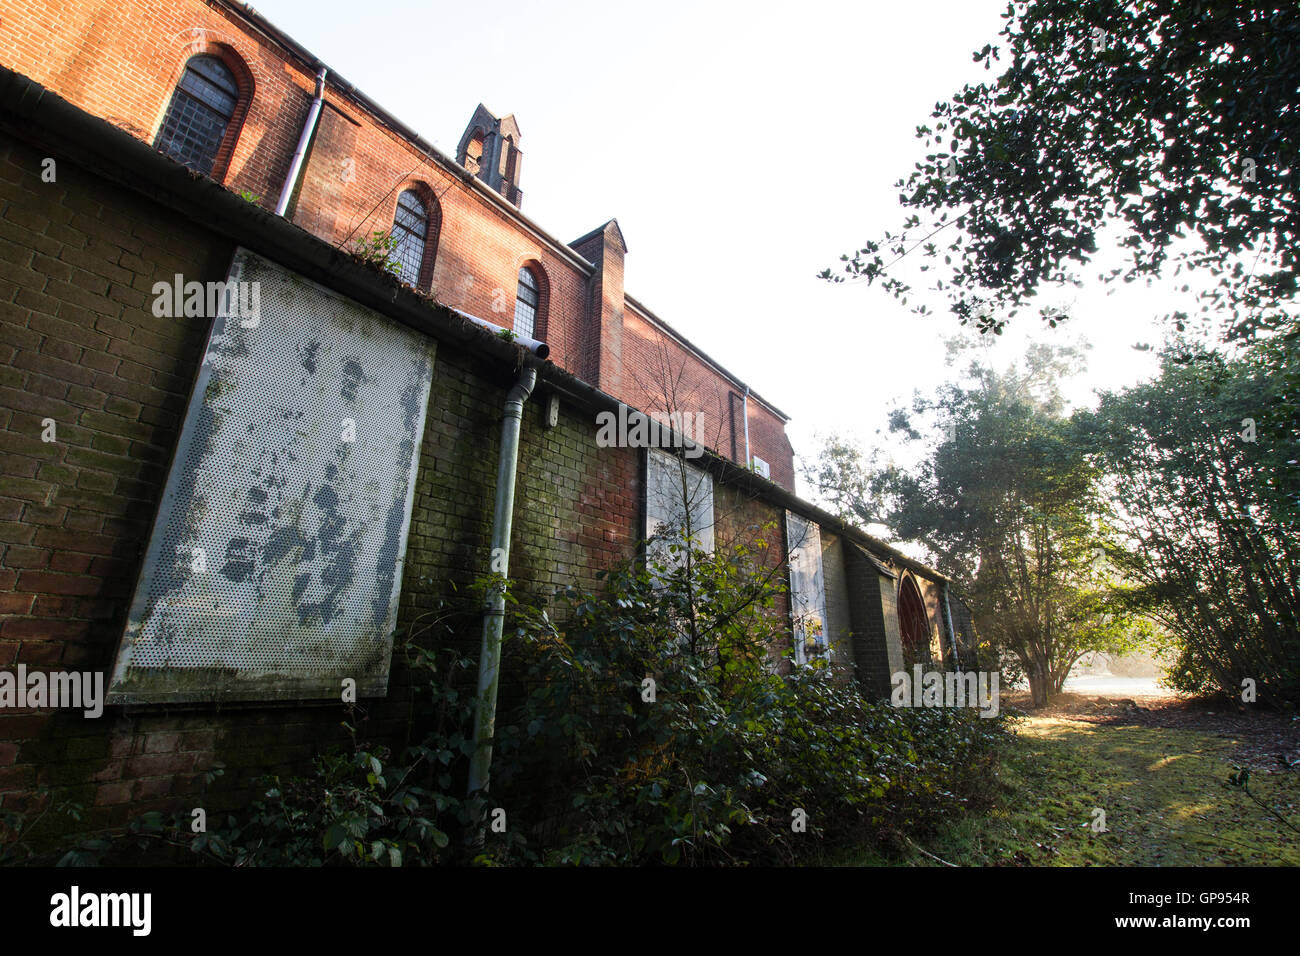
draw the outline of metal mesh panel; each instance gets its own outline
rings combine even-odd
[[[673,540],[680,541],[688,523],[696,547],[712,552],[714,545],[714,521],[713,480],[710,473],[656,449],[649,449],[647,455],[646,510],[646,537],[661,535],[658,541],[651,549],[651,554],[668,566],[675,564],[669,549]],[[675,528],[679,534],[670,538],[660,527]],[[685,561],[683,555],[676,560]]]
[[[826,630],[826,606],[824,576],[819,525],[787,510],[787,541],[789,549],[790,596],[796,656],[796,662],[803,664],[813,647],[824,653],[829,646],[829,636]]]
[[[361,694],[384,694],[414,485],[432,372],[432,344],[427,338],[241,250],[236,256],[230,279],[240,283],[229,300],[261,305],[255,319],[232,307],[230,316],[215,319],[119,654],[110,699],[122,701],[339,697],[342,678],[352,677]]]

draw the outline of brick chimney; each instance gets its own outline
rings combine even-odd
[[[616,220],[612,220],[570,244],[573,249],[596,266],[588,282],[585,308],[584,335],[585,344],[584,377],[610,395],[622,394],[622,351],[624,308],[624,261],[627,249],[623,236]]]

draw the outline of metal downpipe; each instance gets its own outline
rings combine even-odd
[[[748,408],[748,397],[750,393],[750,388],[746,384],[742,400],[742,413],[744,421],[745,467],[748,470],[753,470],[753,464],[750,446]]]
[[[953,655],[954,669],[958,674],[962,671],[957,639],[950,607],[949,595],[950,587],[946,581],[942,588],[942,596],[947,628]]]
[[[298,179],[308,144],[315,130],[323,102],[325,80],[327,73],[326,68],[320,67],[316,79],[316,91],[287,174],[275,211],[276,216],[284,216]]]
[[[490,566],[494,575],[501,575],[496,587],[489,588],[485,601],[483,629],[475,709],[474,735],[467,790],[472,803],[478,807],[473,816],[476,826],[481,825],[482,798],[489,786],[498,690],[505,600],[503,590],[508,581],[510,539],[523,408],[536,383],[537,369],[527,365],[508,394],[504,408],[495,499]]]

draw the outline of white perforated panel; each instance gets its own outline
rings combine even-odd
[[[787,510],[786,514],[787,540],[789,551],[790,594],[796,662],[801,664],[805,662],[811,649],[823,654],[829,649],[824,576],[819,525]]]
[[[432,372],[433,347],[428,338],[242,250],[236,255],[230,280],[257,284],[260,309],[256,317],[216,317],[121,647],[109,699],[121,701],[338,697],[343,678],[354,678],[360,695],[385,693],[412,496]],[[247,304],[252,286],[241,286]]]
[[[647,452],[646,511],[646,538],[660,535],[650,546],[648,557],[669,567],[686,559],[681,553],[675,559],[669,549],[673,540],[681,541],[688,524],[695,547],[712,552],[714,545],[713,477],[709,472],[687,463],[682,459],[651,447]],[[665,533],[668,526],[680,533],[672,539]]]

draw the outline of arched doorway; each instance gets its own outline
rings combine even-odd
[[[905,575],[900,584],[898,610],[901,640],[905,666],[910,667],[918,662],[924,664],[931,662],[930,643],[930,628],[927,614],[919,589],[910,575]]]

